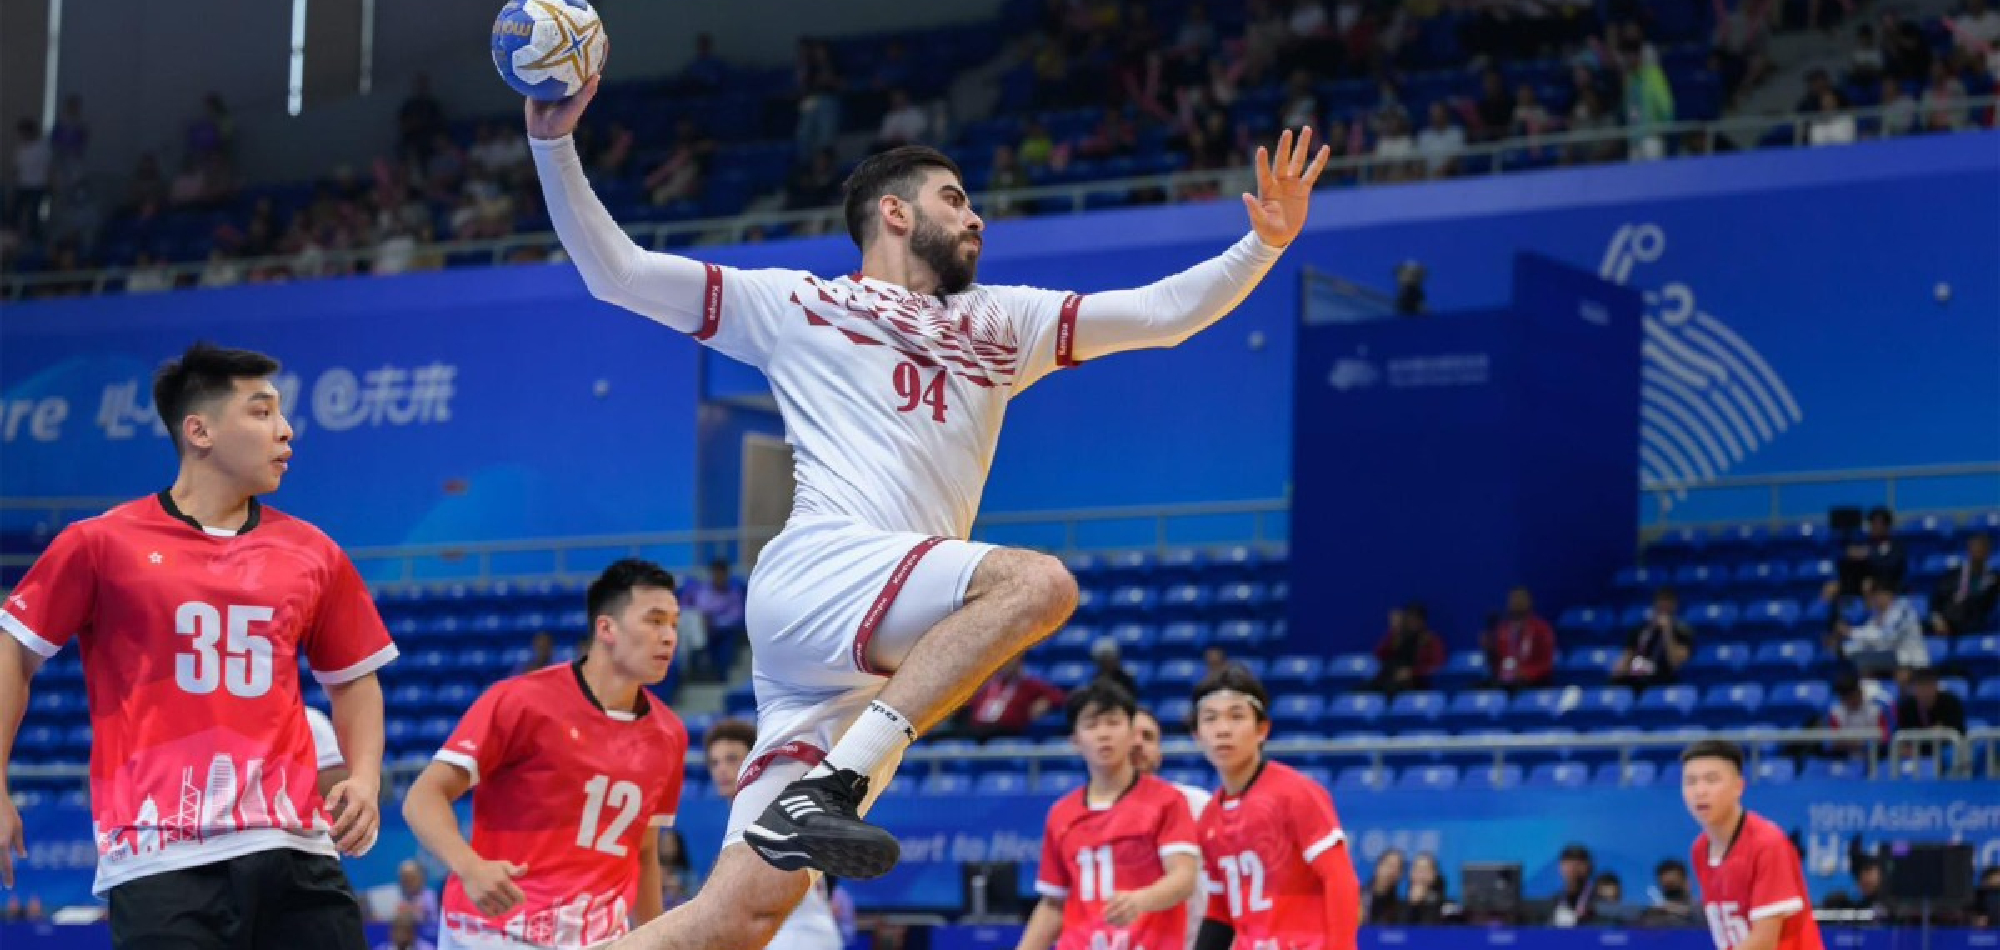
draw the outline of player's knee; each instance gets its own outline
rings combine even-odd
[[[1015,577],[1015,583],[1025,598],[1049,626],[1053,627],[1066,621],[1076,608],[1079,594],[1077,582],[1066,566],[1056,557],[1035,553],[1024,557]]]

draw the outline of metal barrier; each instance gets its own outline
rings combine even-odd
[[[1311,739],[1275,739],[1264,746],[1272,758],[1337,755],[1365,758],[1378,769],[1391,757],[1442,754],[1492,754],[1494,766],[1504,765],[1510,753],[1546,751],[1617,751],[1621,768],[1641,749],[1681,750],[1697,738],[1726,739],[1740,744],[1749,758],[1745,768],[1752,771],[1767,754],[1766,746],[1807,745],[1833,741],[1857,743],[1854,733],[1824,729],[1745,729],[1709,731],[1701,735],[1613,735],[1476,737],[1422,737],[1355,740]],[[1933,760],[1939,778],[1992,781],[2000,772],[2000,728],[1985,728],[1962,734],[1946,729],[1900,731],[1887,740],[1866,740],[1865,776],[1871,780],[1906,781],[1906,764]],[[1025,762],[1032,781],[1046,762],[1073,762],[1077,752],[1065,741],[1044,743],[998,740],[970,748],[941,747],[934,742],[919,742],[906,753],[902,777],[939,773],[947,762]],[[11,763],[8,778],[55,780],[88,778],[88,767],[82,764],[30,765]],[[394,782],[414,780],[432,758],[427,754],[385,761],[385,788]],[[1191,739],[1174,739],[1163,743],[1162,752],[1170,756],[1198,753]],[[697,768],[705,763],[701,750],[690,748],[685,763]],[[1983,755],[1985,769],[1974,768]]]
[[[1626,128],[1528,135],[1463,148],[1447,157],[1457,162],[1490,160],[1487,175],[1544,169],[1549,162],[1535,153],[1562,152],[1568,165],[1601,164],[1625,160],[1614,151],[1594,154],[1598,147],[1700,139],[1703,153],[1712,152],[1715,140],[1751,136],[1754,142],[1776,130],[1788,130],[1790,146],[1809,144],[1811,127],[1830,120],[1825,114],[1797,113],[1787,115],[1666,123],[1640,129]],[[1156,191],[1163,200],[1182,200],[1191,196],[1236,193],[1251,187],[1251,169],[1240,167],[983,192],[973,198],[981,209],[1016,208],[1033,203],[1038,214],[1085,212],[1096,196],[1130,196],[1136,191]],[[840,233],[844,227],[838,207],[800,211],[752,213],[726,218],[625,227],[638,243],[656,249],[702,243],[743,243],[752,233],[779,227],[802,228],[812,233]],[[1417,170],[1433,156],[1413,155],[1379,158],[1371,155],[1340,158],[1329,163],[1324,180],[1361,185],[1427,179],[1429,174]],[[132,274],[133,268],[119,267],[32,275],[11,275],[0,280],[0,299],[18,299],[40,286],[89,286],[91,295],[103,293]],[[420,247],[417,256],[484,254],[491,264],[501,264],[523,248],[551,254],[560,243],[552,232],[542,232],[490,240],[439,242]],[[1991,127],[2000,96],[1958,98],[1942,105],[1922,103],[1921,114],[1957,113],[1960,125]],[[349,268],[369,266],[376,257],[375,251],[325,251],[323,264]],[[208,263],[165,265],[155,269],[175,280],[197,281]],[[291,257],[266,257],[232,262],[244,268],[290,265]],[[1884,119],[1890,110],[1879,107],[1845,111],[1858,122]],[[1968,118],[1983,110],[1984,118]]]
[[[1640,490],[1653,501],[1656,520],[1648,524],[1649,530],[1671,527],[1711,527],[1721,524],[1742,524],[1745,519],[1714,522],[1673,521],[1671,511],[1688,507],[1695,496],[1735,492],[1767,494],[1765,522],[1774,526],[1824,514],[1824,510],[1787,510],[1785,496],[1786,490],[1835,485],[1857,486],[1856,496],[1871,496],[1853,503],[1881,504],[1897,511],[1899,515],[1972,511],[1965,506],[1933,509],[1898,507],[1899,489],[1907,496],[1911,483],[1980,480],[1988,482],[1982,492],[1987,507],[2000,509],[2000,462],[1975,462],[1895,468],[1786,473],[1718,478],[1700,481],[1662,481],[1645,483]],[[1689,498],[1675,497],[1684,492]]]

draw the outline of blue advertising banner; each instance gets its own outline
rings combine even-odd
[[[273,504],[319,524],[345,545],[380,545],[680,529],[692,524],[696,408],[695,349],[651,321],[589,301],[566,268],[518,268],[151,296],[94,298],[9,308],[0,353],[0,496],[137,496],[163,487],[174,477],[174,451],[151,405],[150,375],[195,339],[265,350],[285,363],[278,381],[295,434],[296,461]]]
[[[1557,854],[1569,842],[1591,847],[1598,870],[1618,873],[1629,895],[1642,895],[1660,859],[1686,859],[1696,831],[1682,804],[1677,785],[1614,789],[1521,789],[1497,793],[1427,791],[1341,792],[1335,799],[1364,880],[1377,857],[1388,848],[1435,853],[1454,887],[1459,867],[1468,862],[1516,861],[1523,866],[1525,894],[1531,898],[1551,895],[1558,888]],[[1846,864],[1849,842],[1958,841],[1976,845],[1975,861],[1984,868],[2000,864],[2000,806],[1987,783],[1941,781],[1829,782],[1754,785],[1748,796],[1749,806],[1797,835],[1814,900],[1851,887]],[[906,779],[880,801],[870,817],[897,834],[903,845],[903,864],[880,881],[848,883],[858,907],[954,910],[961,906],[960,861],[1015,861],[1021,865],[1021,893],[1031,894],[1044,820],[1054,798],[1035,795],[930,797],[901,791],[916,784]],[[14,893],[53,905],[86,903],[96,854],[86,809],[40,803],[23,810],[29,852]],[[350,876],[360,888],[393,882],[397,863],[421,851],[393,805],[384,809],[384,826],[377,845],[366,859],[348,862]],[[727,819],[727,803],[711,795],[693,794],[683,801],[677,825],[700,872],[706,873]]]

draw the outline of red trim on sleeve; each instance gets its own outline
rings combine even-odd
[[[866,649],[886,615],[921,559],[945,539],[938,537],[930,537],[911,548],[894,569],[865,616],[856,634],[853,649],[853,661],[859,671],[873,675],[888,676],[888,672],[873,668],[866,659]]]
[[[1074,354],[1076,325],[1078,312],[1082,298],[1079,294],[1070,294],[1064,301],[1061,307],[1058,324],[1056,342],[1056,361],[1059,368],[1070,368],[1080,364]]]
[[[705,286],[702,324],[693,337],[699,341],[706,341],[712,338],[718,330],[722,311],[723,275],[722,268],[714,264],[705,264],[706,282]]]

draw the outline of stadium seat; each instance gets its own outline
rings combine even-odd
[[[1736,569],[1732,581],[1733,588],[1745,594],[1754,595],[1762,594],[1768,596],[1786,588],[1792,577],[1791,566],[1783,561],[1763,561],[1745,564]]]
[[[1447,691],[1459,690],[1485,683],[1489,676],[1484,655],[1481,651],[1469,650],[1451,654],[1444,665],[1432,678],[1435,686]]]
[[[1268,637],[1268,628],[1262,621],[1237,619],[1225,622],[1215,628],[1213,643],[1225,648],[1234,658],[1239,651],[1254,649]]]
[[[1150,551],[1139,550],[1118,552],[1107,556],[1104,561],[1106,571],[1117,585],[1146,585],[1152,582],[1157,560]]]
[[[1262,610],[1269,592],[1265,585],[1253,583],[1226,584],[1218,589],[1214,598],[1215,609],[1219,615],[1235,619],[1246,619],[1256,615]]]
[[[1158,597],[1152,588],[1138,585],[1127,585],[1113,589],[1107,599],[1105,614],[1113,619],[1129,620],[1150,617],[1158,607]]]
[[[1385,703],[1382,696],[1370,693],[1347,693],[1334,698],[1326,704],[1324,715],[1326,723],[1333,728],[1350,728],[1374,724],[1384,711]]]
[[[1087,780],[1087,776],[1082,771],[1066,770],[1043,770],[1033,783],[1033,791],[1037,794],[1055,796],[1060,796],[1083,786]]]
[[[1763,783],[1772,783],[1791,782],[1796,776],[1797,768],[1790,758],[1766,757],[1760,759],[1754,771],[1754,780]]]
[[[1833,541],[1826,525],[1818,521],[1804,521],[1774,529],[1767,543],[1773,554],[1788,557],[1809,557],[1828,549]]]
[[[1766,697],[1762,712],[1784,721],[1802,723],[1825,713],[1832,703],[1831,688],[1827,682],[1819,680],[1798,680],[1780,683],[1772,688]]]
[[[1192,701],[1185,696],[1161,701],[1154,710],[1155,716],[1162,722],[1164,730],[1171,732],[1184,727],[1192,718]]]
[[[968,776],[946,772],[942,772],[926,776],[919,787],[919,794],[928,797],[962,797],[973,793],[973,781]]]
[[[1865,768],[1862,763],[1851,759],[1834,759],[1814,758],[1806,760],[1797,777],[1807,780],[1852,779],[1865,777]]]
[[[1160,650],[1179,656],[1194,656],[1206,649],[1213,637],[1212,629],[1205,623],[1184,620],[1170,623],[1161,629]]]
[[[1616,724],[1627,716],[1634,701],[1632,689],[1621,686],[1601,686],[1583,689],[1575,704],[1559,708],[1557,715],[1560,720],[1594,729]]]
[[[1064,558],[1064,563],[1080,585],[1100,581],[1104,572],[1103,560],[1095,554],[1087,553],[1075,553]]]
[[[1766,547],[1769,539],[1769,530],[1760,524],[1738,524],[1722,528],[1712,533],[1709,540],[1709,549],[1713,554],[1727,558],[1739,558],[1760,552]]]
[[[1159,690],[1180,693],[1189,693],[1205,674],[1205,667],[1200,661],[1192,659],[1176,659],[1161,662],[1156,669],[1153,681],[1153,687]]]
[[[1693,682],[1711,682],[1735,679],[1750,661],[1752,653],[1749,647],[1735,643],[1714,643],[1697,646],[1693,655],[1681,671],[1682,676]]]
[[[1404,769],[1400,774],[1397,783],[1397,788],[1436,791],[1447,791],[1456,788],[1461,778],[1457,766],[1434,764]]]
[[[1058,631],[1048,642],[1048,651],[1071,658],[1087,656],[1092,645],[1102,634],[1098,627],[1085,624],[1071,624]]]
[[[1748,670],[1752,675],[1767,677],[1778,676],[1798,676],[1811,667],[1818,652],[1813,643],[1807,640],[1783,640],[1760,644],[1751,658]]]
[[[1648,560],[1664,566],[1679,566],[1699,556],[1706,550],[1707,536],[1698,529],[1685,527],[1666,530],[1649,545],[1646,552]]]
[[[1791,634],[1798,624],[1801,612],[1797,602],[1787,599],[1767,599],[1753,602],[1745,608],[1739,618],[1739,632],[1754,636]]]
[[[1270,687],[1309,687],[1317,684],[1322,676],[1325,664],[1322,658],[1309,656],[1282,656],[1271,662],[1267,682]]]
[[[1122,655],[1128,659],[1145,652],[1151,651],[1157,644],[1159,635],[1156,626],[1140,623],[1122,623],[1111,628],[1108,635],[1119,644]]]
[[[1596,607],[1572,607],[1559,614],[1556,626],[1559,637],[1573,637],[1589,640],[1601,639],[1613,630],[1614,622],[1613,612],[1610,608]]]
[[[1709,636],[1728,633],[1735,625],[1739,618],[1739,610],[1735,604],[1726,602],[1710,602],[1695,605],[1686,612],[1686,620],[1697,630]]]
[[[1739,725],[1745,721],[1744,717],[1754,715],[1761,711],[1764,698],[1764,687],[1758,683],[1721,684],[1710,688],[1702,697],[1698,710],[1701,719],[1719,727]]]
[[[1460,788],[1475,790],[1492,790],[1496,791],[1514,788],[1523,783],[1523,769],[1517,764],[1502,764],[1466,768],[1461,771]]]
[[[1506,713],[1509,702],[1508,693],[1496,690],[1474,690],[1454,694],[1440,719],[1440,725],[1459,730],[1495,725]]]
[[[1546,762],[1536,766],[1528,772],[1525,782],[1528,787],[1550,787],[1575,788],[1590,784],[1590,771],[1587,766],[1573,762]]]
[[[1193,584],[1178,584],[1167,589],[1161,597],[1160,607],[1165,616],[1187,619],[1195,619],[1207,615],[1211,606],[1212,596],[1208,588]]]
[[[1241,545],[1223,548],[1215,554],[1210,563],[1211,572],[1226,582],[1247,582],[1259,578],[1266,560],[1258,551],[1250,547]]]
[[[1668,574],[1658,569],[1641,566],[1629,566],[1618,571],[1613,578],[1614,587],[1622,593],[1635,596],[1648,594],[1668,582]]]
[[[1396,776],[1394,770],[1386,766],[1370,766],[1352,766],[1339,772],[1333,786],[1336,791],[1384,791],[1394,786]]]
[[[1172,584],[1187,584],[1199,581],[1208,571],[1209,563],[1207,555],[1195,548],[1177,548],[1164,553],[1158,559],[1157,572],[1160,582]]]
[[[1291,694],[1274,699],[1270,715],[1276,726],[1288,729],[1308,729],[1317,727],[1325,714],[1327,703],[1324,697],[1311,694]]]
[[[1674,572],[1673,585],[1685,597],[1692,594],[1711,595],[1720,591],[1728,582],[1727,573],[1713,566],[1705,564],[1692,564],[1680,567]]]
[[[1622,786],[1643,786],[1653,784],[1658,776],[1658,765],[1654,762],[1642,759],[1635,759],[1623,763],[1609,762],[1597,768],[1592,779],[1592,784],[1599,786],[1617,787]]]
[[[1383,724],[1393,729],[1407,729],[1433,725],[1446,708],[1446,700],[1442,693],[1435,691],[1410,691],[1397,694],[1387,707],[1382,718]]]
[[[1026,794],[1030,787],[1026,774],[1015,771],[998,771],[985,773],[977,779],[975,786],[975,794],[982,797]]]
[[[1684,722],[1693,714],[1699,695],[1693,686],[1674,685],[1647,690],[1634,706],[1631,718],[1635,724],[1664,725]]]
[[[1379,664],[1374,656],[1367,654],[1346,654],[1330,659],[1324,667],[1324,674],[1330,685],[1342,688],[1353,688],[1373,680],[1379,674]]]
[[[1564,701],[1564,691],[1559,689],[1533,689],[1514,694],[1507,711],[1507,718],[1523,725],[1531,726],[1551,720],[1556,716]]]
[[[1048,680],[1051,684],[1068,691],[1081,687],[1093,679],[1096,674],[1096,668],[1092,665],[1075,661],[1057,663],[1049,669]]]
[[[1564,652],[1558,669],[1573,680],[1580,681],[1601,680],[1607,675],[1622,652],[1621,648],[1608,646],[1598,646],[1572,649]]]

